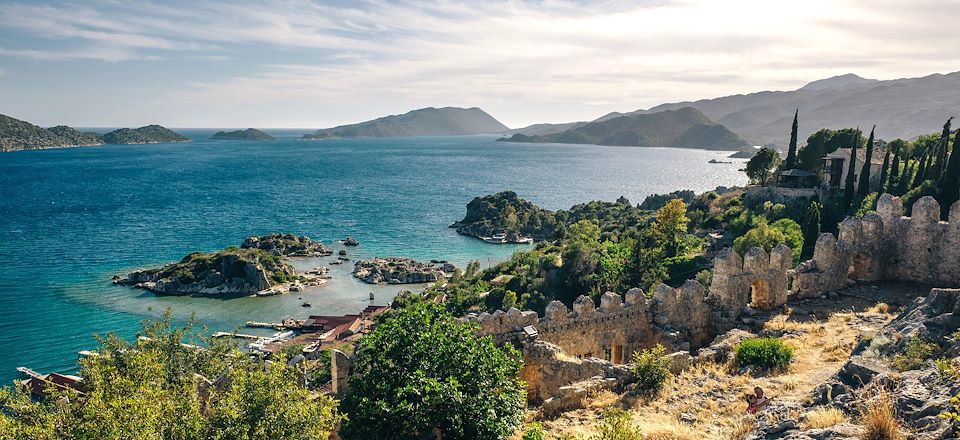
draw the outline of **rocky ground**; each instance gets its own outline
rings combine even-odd
[[[426,263],[407,258],[390,257],[392,258],[374,258],[355,262],[353,274],[356,278],[371,284],[378,284],[384,282],[392,284],[409,284],[433,282],[445,278],[447,274],[454,271],[453,265],[446,263]]]
[[[960,392],[956,360],[960,347],[954,336],[960,320],[960,291],[937,291],[925,300],[929,288],[904,284],[858,285],[822,298],[792,303],[778,314],[755,316],[750,324],[719,337],[685,370],[674,377],[664,392],[654,398],[643,398],[628,392],[603,391],[592,397],[586,408],[564,413],[554,419],[543,421],[547,432],[554,436],[572,435],[576,437],[590,435],[603,412],[611,408],[625,408],[647,437],[661,439],[781,439],[900,438],[933,439],[957,438],[953,423],[939,416],[951,409],[950,398]],[[780,338],[795,350],[795,358],[787,370],[779,373],[757,372],[735,366],[729,354],[733,345],[751,333]],[[746,415],[743,396],[758,385],[775,401],[768,410],[756,416]],[[919,356],[913,339],[931,342],[933,346]],[[542,413],[530,412],[530,420],[542,419]]]
[[[321,243],[313,240],[306,236],[299,236],[292,234],[271,234],[266,236],[254,236],[248,237],[241,245],[241,249],[254,248],[263,250],[277,256],[290,257],[317,257],[330,255],[334,252]]]

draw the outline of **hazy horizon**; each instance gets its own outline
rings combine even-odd
[[[794,90],[812,81],[848,73],[881,80],[923,76],[960,70],[960,56],[953,52],[952,17],[960,16],[960,3],[877,1],[814,1],[785,8],[781,3],[760,1],[648,0],[639,2],[507,1],[460,4],[447,2],[315,1],[299,0],[233,3],[219,1],[122,4],[106,0],[78,3],[56,0],[40,4],[15,0],[0,8],[0,112],[41,126],[122,127],[156,124],[186,128],[248,127],[310,129],[349,124],[426,107],[479,107],[513,129],[534,123],[590,120],[612,111],[631,111],[660,104],[769,90]]]

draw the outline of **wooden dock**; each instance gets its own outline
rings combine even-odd
[[[254,340],[264,338],[263,336],[259,336],[247,334],[220,331],[213,334],[212,337],[215,338],[222,338],[226,337],[237,338],[249,339]]]

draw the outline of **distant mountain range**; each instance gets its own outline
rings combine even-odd
[[[960,72],[946,74],[935,74],[923,77],[891,80],[866,79],[850,74],[814,81],[794,91],[768,91],[687,102],[667,103],[649,109],[623,113],[614,112],[598,118],[594,122],[604,121],[619,117],[654,113],[686,107],[694,107],[712,120],[737,133],[751,143],[757,145],[772,143],[783,146],[787,144],[794,111],[799,108],[799,135],[801,142],[814,132],[822,128],[869,127],[876,123],[876,136],[885,139],[903,138],[910,139],[920,135],[939,131],[944,121],[951,116],[960,116]],[[566,130],[569,124],[538,124],[511,132],[532,135],[556,133]]]
[[[507,127],[479,108],[463,108],[451,107],[437,108],[429,107],[416,110],[400,115],[393,115],[355,124],[343,125],[306,134],[303,139],[321,139],[371,137],[398,137],[421,136],[465,135],[501,133],[508,130]]]
[[[701,112],[691,107],[684,107],[679,109],[647,114],[639,114],[618,116],[582,124],[560,132],[532,136],[520,133],[500,140],[508,142],[535,142],[589,144],[620,146],[692,148],[714,150],[734,150],[751,148],[746,141],[722,125],[714,123]]]
[[[0,152],[6,152],[22,150],[88,146],[93,146],[107,144],[135,144],[189,142],[188,138],[158,125],[151,125],[135,129],[123,128],[102,135],[92,132],[81,132],[73,128],[61,125],[46,129],[24,121],[0,114]]]

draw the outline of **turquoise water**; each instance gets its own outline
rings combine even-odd
[[[297,139],[304,130],[288,131],[280,140],[268,142],[207,141],[214,130],[180,130],[196,142],[185,144],[73,148],[0,154],[0,379],[5,383],[17,375],[14,369],[22,364],[43,372],[72,370],[76,366],[77,351],[94,347],[93,334],[113,331],[125,336],[133,336],[141,321],[171,307],[179,320],[194,314],[212,330],[233,330],[248,320],[273,321],[312,314],[354,313],[369,303],[369,291],[376,290],[377,304],[388,303],[397,286],[369,287],[349,277],[350,265],[336,266],[330,284],[299,294],[262,298],[231,299],[164,297],[109,284],[110,277],[133,268],[177,260],[189,252],[238,245],[246,236],[280,231],[307,235],[330,244],[349,235],[357,238],[362,246],[349,249],[351,256],[405,256],[422,259],[447,259],[461,264],[472,258],[489,265],[509,256],[517,246],[493,245],[458,235],[446,226],[464,215],[466,203],[476,196],[510,189],[545,208],[556,209],[595,199],[612,200],[624,195],[637,204],[647,195],[684,188],[700,191],[746,183],[736,164],[706,164],[711,159],[725,157],[726,153],[692,150],[498,143],[490,136],[304,141]],[[301,269],[328,263],[328,259],[296,261]],[[313,308],[299,307],[304,300],[313,303]]]

